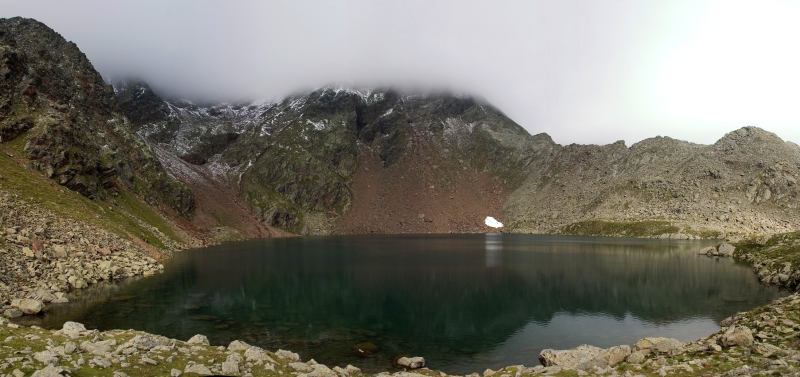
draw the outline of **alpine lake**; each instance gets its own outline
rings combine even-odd
[[[585,343],[601,347],[630,344],[643,337],[660,336],[689,341],[717,332],[720,319],[762,305],[788,293],[760,284],[749,266],[729,258],[711,258],[697,254],[698,250],[715,242],[586,237],[495,234],[463,235],[407,235],[303,237],[243,241],[181,252],[165,263],[165,272],[154,276],[104,284],[73,292],[70,303],[56,306],[42,316],[29,319],[44,328],[60,328],[65,321],[77,321],[98,329],[135,329],[187,341],[194,334],[206,334],[213,345],[226,345],[236,338],[268,350],[287,349],[330,366],[352,364],[367,372],[393,371],[393,360],[400,356],[423,356],[428,367],[457,375],[510,365],[538,366],[538,353],[545,348],[568,349]],[[353,350],[358,344],[371,349],[364,354]]]

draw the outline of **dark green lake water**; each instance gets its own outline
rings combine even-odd
[[[245,241],[179,253],[166,264],[165,272],[156,276],[100,286],[75,293],[72,302],[33,320],[46,327],[58,328],[69,319],[103,330],[117,328],[142,330],[184,340],[197,333],[206,334],[214,345],[224,345],[238,338],[270,350],[288,349],[330,366],[352,364],[372,372],[392,369],[392,360],[399,355],[424,356],[429,367],[460,374],[513,364],[538,365],[537,354],[544,348],[567,349],[584,343],[604,347],[630,343],[647,336],[666,336],[688,342],[719,330],[717,322],[739,311],[751,309],[784,295],[775,288],[760,285],[749,267],[729,259],[713,259],[695,253],[710,242],[551,236],[489,234],[485,235],[442,235],[307,237]],[[370,341],[381,348],[372,358],[360,358],[352,353],[352,345]]]

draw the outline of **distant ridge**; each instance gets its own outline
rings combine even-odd
[[[728,133],[713,145],[700,145],[665,137],[647,139],[627,147],[623,141],[605,145],[558,145],[546,134],[531,135],[483,99],[445,93],[409,93],[387,88],[351,88],[328,86],[267,102],[206,106],[180,100],[163,100],[142,81],[117,82],[108,87],[78,48],[38,21],[17,18],[0,20],[1,85],[0,90],[0,146],[17,152],[27,166],[63,186],[96,201],[110,201],[123,190],[131,192],[190,232],[199,232],[217,240],[289,234],[413,233],[486,232],[485,217],[492,216],[504,224],[506,232],[581,234],[681,238],[712,238],[733,235],[783,232],[798,229],[800,147],[759,128],[747,127]]]

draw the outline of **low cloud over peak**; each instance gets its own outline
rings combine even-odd
[[[629,144],[650,136],[661,135],[710,144],[721,134],[748,124],[765,128],[788,140],[800,142],[800,116],[791,105],[800,102],[800,75],[792,68],[800,64],[800,55],[785,47],[800,43],[800,27],[792,21],[800,17],[796,3],[772,2],[649,2],[522,1],[490,2],[471,1],[333,2],[318,1],[262,2],[139,1],[135,2],[15,0],[5,2],[1,17],[29,16],[43,22],[77,44],[107,80],[141,78],[162,96],[206,102],[232,102],[274,98],[332,83],[426,89],[442,89],[481,95],[533,134],[546,131],[559,143],[610,143],[623,138]]]

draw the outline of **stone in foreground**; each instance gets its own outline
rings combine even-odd
[[[416,369],[421,368],[425,366],[425,361],[423,357],[402,357],[397,360],[397,364],[411,369]]]
[[[5,317],[13,319],[16,318],[23,316],[24,314],[22,311],[16,308],[9,308],[11,309],[6,309],[3,314]]]
[[[678,340],[673,338],[655,337],[641,339],[634,344],[634,350],[641,351],[648,350],[652,352],[668,354],[673,355],[682,352],[684,349],[684,344]]]
[[[73,339],[92,334],[96,332],[95,330],[87,330],[83,324],[75,322],[69,321],[64,323],[61,330],[59,330],[54,334],[68,336]]]
[[[210,345],[210,343],[208,339],[205,335],[197,334],[190,338],[187,342],[189,344],[193,344]]]
[[[39,300],[29,299],[16,299],[11,301],[11,306],[17,308],[25,314],[30,315],[38,314],[44,310],[45,306],[43,302]]]
[[[540,353],[539,358],[542,364],[546,367],[558,366],[564,369],[579,370],[593,370],[595,367],[602,368],[615,365],[624,360],[627,356],[631,354],[631,348],[626,345],[613,347],[606,349],[588,345],[582,345],[569,350],[561,350],[545,349]]]
[[[721,337],[720,336],[718,341],[719,345],[726,348],[736,346],[745,346],[749,347],[753,344],[754,340],[751,330],[745,326],[730,326]]]
[[[185,368],[184,373],[194,373],[203,376],[208,376],[213,374],[208,367],[202,364],[194,364]]]

